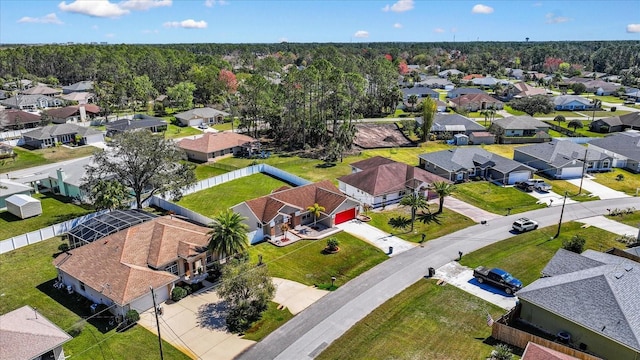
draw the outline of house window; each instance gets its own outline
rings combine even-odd
[[[468,174],[471,176],[475,176],[476,172],[476,170],[477,169],[473,168],[468,170]]]
[[[399,192],[399,196],[404,196],[406,194],[406,190],[403,190]]]
[[[79,282],[80,289],[83,291],[85,291],[85,284],[83,282]]]
[[[262,223],[258,222],[257,221],[257,225],[256,225],[258,229],[262,228]]]
[[[610,163],[609,160],[604,160],[602,163],[602,167],[604,168],[608,168],[610,167]]]
[[[594,162],[588,162],[587,165],[588,169],[593,169],[595,166]]]
[[[176,275],[178,275],[178,267],[177,263],[174,262],[174,263],[166,268],[166,271]]]

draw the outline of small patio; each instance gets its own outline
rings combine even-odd
[[[272,244],[279,247],[286,246],[300,240],[315,240],[322,239],[342,231],[342,230],[336,227],[327,227],[322,224],[318,223],[315,225],[299,225],[294,228],[287,231],[284,234],[278,235],[268,240]]]

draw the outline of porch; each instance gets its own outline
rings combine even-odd
[[[319,240],[335,234],[343,230],[336,227],[328,227],[318,222],[316,225],[308,224],[310,225],[299,225],[283,234],[278,235],[268,239],[268,242],[276,246],[282,247],[291,244],[300,240]]]

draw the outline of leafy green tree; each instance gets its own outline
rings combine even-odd
[[[327,240],[327,249],[334,252],[338,250],[339,244],[339,242],[337,238],[336,237],[332,237]]]
[[[89,200],[97,210],[106,209],[110,210],[123,209],[127,208],[128,202],[131,197],[129,190],[125,185],[115,180],[108,180],[98,179],[97,181],[83,184],[82,189],[88,196]]]
[[[424,209],[428,206],[427,199],[421,194],[412,193],[405,196],[400,200],[400,205],[407,206],[411,208],[411,227],[410,231],[413,231],[416,218],[416,213],[418,209]]]
[[[429,140],[429,134],[434,121],[436,109],[437,109],[437,105],[435,101],[431,97],[427,97],[422,103],[423,108],[423,112],[422,116],[423,120],[422,125],[422,142]]]
[[[585,243],[586,243],[586,239],[583,237],[579,235],[574,235],[572,238],[568,239],[563,239],[562,244],[562,248],[566,250],[574,252],[579,254],[583,252]]]
[[[153,84],[147,75],[143,75],[134,77],[132,82],[131,95],[134,101],[134,110],[139,102],[143,108],[145,108],[149,99],[155,98],[157,92],[153,85]]]
[[[578,128],[582,128],[584,127],[583,123],[579,120],[572,120],[566,125],[569,127],[574,129],[574,133]]]
[[[180,108],[184,109],[188,109],[192,108],[194,98],[193,94],[197,87],[191,82],[187,81],[184,81],[179,83],[174,86],[167,88],[167,94],[170,99]]]
[[[529,97],[524,97],[520,99],[515,99],[510,102],[511,107],[516,110],[522,111],[531,116],[537,113],[548,114],[554,112],[554,105],[548,97],[544,95],[536,95]]]
[[[554,121],[558,122],[559,126],[561,122],[565,122],[566,120],[565,116],[561,115],[557,115],[554,119]]]
[[[586,92],[586,85],[582,83],[576,82],[571,85],[571,89],[573,90],[574,94],[579,95],[585,92]]]
[[[437,213],[442,213],[445,197],[451,195],[455,190],[455,185],[444,181],[433,182],[433,189],[437,194],[439,198],[439,207]]]
[[[234,260],[226,264],[223,268],[219,287],[216,290],[217,294],[228,304],[228,313],[226,319],[227,326],[231,332],[237,333],[241,333],[250,328],[252,323],[260,319],[261,313],[267,309],[269,302],[273,299],[276,289],[268,273],[267,266],[263,265],[257,267],[247,262],[243,262],[238,260]]]
[[[136,201],[137,208],[141,209],[145,201],[156,194],[170,194],[175,198],[182,196],[182,189],[195,183],[194,165],[184,161],[186,157],[183,151],[176,146],[175,142],[153,134],[149,131],[142,130],[138,131],[125,132],[114,137],[109,144],[109,149],[93,153],[93,165],[86,166],[86,173],[82,185],[90,189],[100,180],[107,179],[117,181],[132,191]]]
[[[315,203],[312,205],[307,207],[306,210],[310,212],[314,217],[314,225],[316,224],[318,217],[322,214],[320,213],[326,210],[325,207],[322,206],[317,203]]]
[[[208,247],[213,253],[218,255],[223,258],[240,253],[244,253],[249,246],[249,242],[247,234],[248,226],[242,221],[246,219],[239,214],[227,209],[214,218],[213,222],[208,226],[213,229],[209,232],[210,238]]]

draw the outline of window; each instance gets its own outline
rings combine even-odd
[[[399,196],[404,196],[406,194],[406,190],[403,190],[399,192]]]
[[[604,160],[602,163],[602,167],[604,168],[608,168],[610,167],[610,163],[609,160]]]
[[[178,266],[176,262],[174,262],[174,263],[166,268],[166,271],[176,275],[178,275]]]
[[[83,282],[79,282],[80,288],[82,291],[85,291],[85,284]]]
[[[261,222],[257,222],[257,225],[256,225],[258,229],[262,228],[262,226]]]

